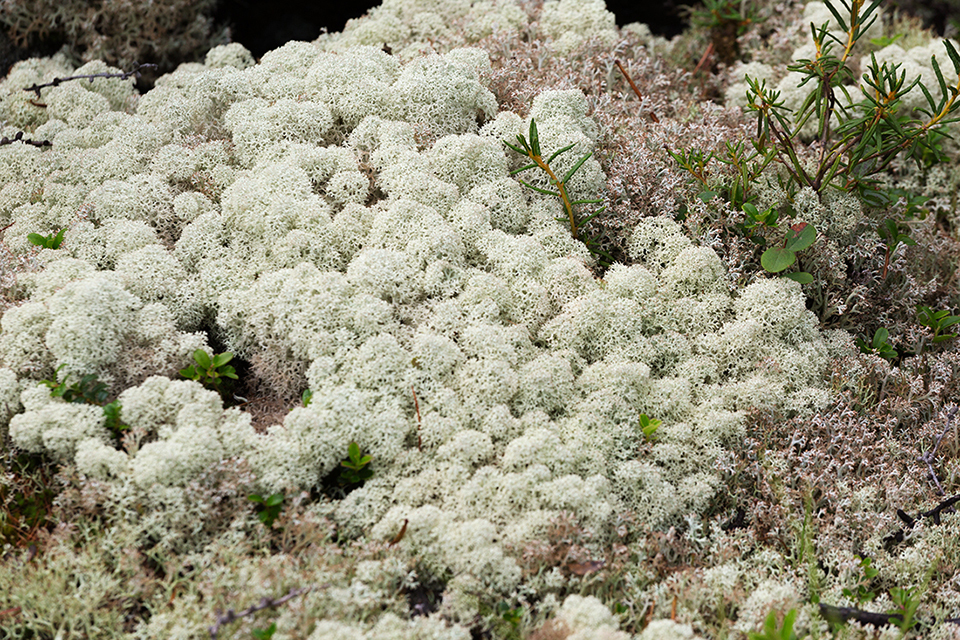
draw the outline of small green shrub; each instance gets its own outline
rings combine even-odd
[[[648,442],[652,442],[656,437],[656,433],[662,422],[661,420],[649,418],[646,414],[642,413],[639,416],[639,424],[644,437]]]
[[[856,576],[856,583],[853,588],[843,588],[842,594],[853,601],[858,607],[875,599],[877,594],[869,588],[872,581],[878,574],[879,572],[875,567],[871,566],[872,560],[868,557],[860,559],[859,565],[862,571]]]
[[[902,190],[882,188],[878,178],[901,153],[926,166],[947,159],[943,151],[944,125],[958,120],[955,114],[960,106],[960,82],[948,87],[935,56],[930,60],[942,96],[936,100],[919,78],[908,84],[899,64],[878,63],[874,55],[864,74],[859,101],[850,95],[849,84],[855,79],[850,64],[856,44],[875,20],[881,0],[840,0],[846,16],[829,1],[825,4],[844,32],[842,37],[830,32],[829,24],[811,25],[815,57],[796,61],[787,68],[804,76],[799,85],[810,89],[799,110],[788,109],[779,92],[748,76],[748,110],[757,115],[756,135],[748,142],[726,143],[722,155],[697,151],[667,151],[701,186],[704,194],[721,193],[735,210],[744,211],[744,221],[734,227],[757,244],[767,244],[757,231],[776,225],[776,214],[771,208],[761,213],[753,203],[758,198],[755,186],[762,180],[776,180],[791,202],[800,189],[811,188],[821,196],[828,188],[857,193],[868,207],[890,207],[904,194]],[[787,232],[780,246],[765,249],[760,263],[765,270],[780,273],[795,262],[796,252],[813,245],[817,230],[806,227]],[[899,246],[914,243],[897,221],[890,221],[877,229],[887,246],[883,274],[887,272],[891,256]],[[917,86],[928,103],[920,118],[901,108],[902,98]],[[708,179],[708,165],[714,159],[730,168],[721,178]],[[960,75],[960,54],[948,40],[943,43],[955,71]],[[817,147],[807,149],[800,135],[808,133],[813,124]],[[783,274],[802,283],[813,281],[809,274],[793,273]],[[919,208],[919,201],[908,197],[907,218]],[[723,8],[727,3],[717,0],[709,5]],[[776,166],[775,176],[767,169]]]
[[[948,310],[933,311],[932,307],[917,305],[918,323],[933,330],[933,334],[930,338],[930,342],[936,344],[957,337],[956,333],[944,333],[944,330],[960,321],[960,316],[950,315]]]
[[[784,617],[782,625],[778,628],[777,626],[776,613],[772,611],[769,613],[765,620],[763,633],[750,632],[748,635],[749,640],[797,640],[797,634],[792,630],[797,616],[797,609],[791,609]]]
[[[868,343],[863,339],[858,337],[855,342],[863,354],[875,353],[885,359],[890,360],[895,359],[899,354],[897,351],[887,340],[889,333],[886,328],[880,327],[875,331],[872,341]]]
[[[373,458],[369,455],[362,455],[359,446],[356,442],[351,442],[348,447],[348,456],[340,464],[341,467],[339,481],[340,485],[344,486],[360,484],[373,476],[373,471],[368,466]]]
[[[234,367],[228,364],[234,357],[232,353],[226,352],[211,357],[208,353],[201,349],[197,349],[193,355],[195,364],[183,369],[179,373],[184,378],[200,382],[204,387],[218,392],[223,398],[226,394],[229,381],[238,379]]]
[[[271,527],[281,512],[284,499],[284,495],[281,491],[273,494],[266,498],[258,494],[252,494],[248,496],[249,500],[258,504],[257,511],[258,518],[267,528]]]
[[[59,377],[60,371],[66,364],[57,367],[52,380],[43,379],[40,383],[50,388],[50,396],[55,397],[61,397],[64,401],[72,403],[105,404],[109,394],[105,383],[99,381],[97,374],[87,374],[75,382],[67,384],[70,377],[68,373],[61,381]]]
[[[49,234],[45,236],[37,233],[30,233],[27,237],[28,241],[32,244],[42,248],[59,249],[63,241],[66,228],[62,228],[58,232]]]
[[[907,588],[895,587],[890,589],[889,593],[895,607],[886,612],[896,616],[900,619],[893,622],[904,634],[917,624],[915,614],[920,602],[921,590],[919,586]]]
[[[601,200],[589,199],[571,201],[566,188],[566,184],[576,172],[593,153],[589,151],[575,163],[562,178],[559,178],[549,164],[561,154],[571,149],[575,144],[571,144],[556,151],[546,160],[542,158],[537,129],[535,120],[531,118],[529,130],[529,141],[521,134],[517,135],[517,146],[505,141],[505,145],[514,151],[531,159],[531,163],[513,171],[509,175],[514,175],[532,168],[538,167],[547,174],[556,191],[540,188],[520,179],[521,184],[538,192],[560,198],[567,218],[557,218],[559,222],[569,223],[572,237],[583,241],[591,252],[612,262],[612,257],[600,250],[595,239],[581,237],[582,228],[606,209],[602,208],[584,217],[579,216],[574,207],[575,205],[601,202]]]
[[[875,13],[881,1],[852,0],[849,5],[842,0],[842,5],[848,12],[846,19],[829,0],[826,5],[846,34],[843,39],[830,32],[827,24],[811,28],[816,58],[799,60],[787,69],[804,75],[801,85],[811,84],[811,90],[800,109],[794,115],[784,106],[779,93],[750,78],[748,94],[749,109],[757,114],[757,136],[753,142],[754,157],[767,158],[774,155],[787,174],[789,191],[809,186],[820,194],[830,185],[845,191],[855,190],[869,206],[889,205],[890,199],[879,187],[875,176],[886,170],[894,159],[903,152],[913,157],[922,152],[936,153],[937,132],[945,123],[957,121],[952,116],[960,106],[957,99],[960,86],[948,87],[935,57],[930,60],[943,96],[937,101],[918,78],[908,85],[899,64],[878,63],[874,55],[863,77],[867,87],[861,89],[862,100],[846,108],[837,95],[838,91],[853,103],[843,83],[854,78],[848,65],[857,42],[876,19]],[[814,122],[821,150],[813,170],[809,169],[797,150],[801,131],[809,120]],[[901,99],[915,87],[919,87],[929,104],[924,119],[918,119],[900,109]],[[949,41],[943,42],[955,70],[960,74],[960,55]],[[837,55],[833,53],[836,44],[841,48]]]
[[[60,370],[66,365],[61,365],[55,372],[52,380],[42,380],[40,383],[50,388],[51,397],[59,397],[69,403],[84,403],[102,406],[106,420],[105,425],[110,431],[115,441],[119,443],[122,433],[130,427],[121,423],[121,406],[118,400],[108,403],[109,393],[106,384],[99,381],[97,374],[88,374],[82,377],[78,381],[68,384],[69,373],[61,380],[59,376]]]

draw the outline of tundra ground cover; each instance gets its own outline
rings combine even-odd
[[[780,88],[785,104],[801,107],[806,95],[786,67],[817,46],[806,21],[844,31],[822,3],[766,5],[738,37],[751,58],[729,67],[698,65],[713,31],[695,30],[667,43],[635,24],[619,30],[601,2],[388,2],[339,33],[285,45],[256,61],[238,44],[215,47],[202,63],[184,64],[141,97],[119,70],[94,61],[77,68],[63,56],[19,63],[0,86],[1,134],[14,142],[0,147],[0,216],[4,265],[0,384],[5,459],[1,626],[9,637],[217,637],[332,638],[350,637],[713,638],[777,632],[788,613],[797,636],[867,638],[869,614],[884,616],[882,633],[951,638],[960,609],[956,516],[942,502],[958,490],[958,443],[952,409],[958,366],[949,310],[957,308],[954,141],[942,136],[925,156],[891,158],[874,191],[907,196],[866,201],[861,193],[822,186],[790,188],[789,172],[816,168],[818,142],[800,128],[790,171],[770,161],[738,196],[736,148],[755,131],[736,84],[748,73]],[[613,262],[604,265],[575,237],[546,174],[524,173],[527,189],[510,175],[528,161],[505,145],[532,131],[571,202],[601,200],[607,209],[583,231]],[[883,46],[905,23],[884,15],[865,31],[877,59],[913,56],[918,76],[935,76],[928,54],[947,49],[915,29],[899,44]],[[796,282],[764,271],[761,240],[780,243],[787,223],[817,229],[817,242],[794,256],[810,280]],[[218,360],[238,377],[233,392],[203,387],[198,369]],[[888,218],[915,243],[885,241],[876,229]],[[70,381],[87,381],[106,397],[71,389]],[[74,74],[92,78],[25,91]]]

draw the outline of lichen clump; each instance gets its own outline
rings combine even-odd
[[[386,2],[364,19],[312,42],[290,42],[256,62],[240,45],[223,46],[159,79],[151,92],[137,96],[129,80],[113,78],[44,89],[42,111],[26,108],[21,87],[58,76],[111,69],[102,65],[73,70],[61,57],[21,62],[0,85],[0,133],[49,140],[52,147],[0,146],[0,216],[5,252],[31,264],[5,302],[0,347],[0,428],[18,450],[54,458],[100,496],[124,533],[165,553],[203,553],[210,539],[237,545],[255,518],[238,514],[227,532],[205,530],[203,519],[229,497],[203,502],[196,494],[230,463],[243,470],[234,492],[310,496],[284,531],[325,522],[345,541],[381,542],[416,569],[414,578],[373,553],[346,572],[330,567],[331,602],[319,590],[302,601],[318,620],[309,637],[467,637],[472,607],[525,594],[575,638],[627,638],[606,604],[593,597],[555,595],[580,571],[574,552],[620,544],[626,525],[659,532],[700,517],[723,490],[723,466],[732,446],[746,436],[747,410],[763,410],[789,419],[823,410],[832,396],[825,373],[831,359],[853,353],[847,334],[823,332],[798,282],[761,276],[746,284],[710,243],[690,237],[669,210],[645,216],[623,232],[624,259],[604,270],[558,217],[558,201],[523,187],[509,176],[519,161],[504,145],[537,121],[544,156],[570,144],[581,155],[598,149],[602,133],[585,93],[570,87],[544,88],[521,113],[505,109],[492,89],[495,68],[480,39],[515,35],[534,23],[518,2]],[[243,361],[248,392],[280,399],[289,411],[266,422],[196,382],[177,379],[195,351],[215,346]],[[620,37],[602,2],[547,1],[539,17],[540,35],[557,57]],[[100,406],[67,403],[41,384],[55,373],[99,377],[120,403],[125,434],[115,437]],[[567,520],[590,539],[548,572],[530,571],[532,550]],[[397,617],[383,593],[413,593],[430,579],[445,583],[439,615],[410,622]],[[200,627],[196,602],[154,615],[138,632],[144,637],[195,633]],[[351,441],[372,457],[375,474],[360,487],[329,489]],[[603,197],[608,177],[593,156],[567,185],[574,200]],[[640,637],[697,637],[689,625],[659,619]],[[62,248],[37,251],[25,237],[67,227]],[[655,435],[642,432],[640,414],[662,421]],[[270,584],[269,569],[244,565],[244,573]],[[292,613],[280,618],[281,630],[300,625]]]

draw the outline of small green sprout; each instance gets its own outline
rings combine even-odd
[[[920,588],[916,586],[908,588],[894,587],[890,589],[889,593],[895,607],[886,612],[899,617],[899,621],[892,621],[904,634],[917,624],[915,617],[916,611],[920,603]]]
[[[276,623],[272,623],[267,629],[262,629],[256,628],[252,630],[252,634],[255,640],[270,640],[273,636],[277,628]]]
[[[870,344],[861,338],[856,338],[856,343],[860,350],[860,352],[865,354],[874,353],[885,359],[890,360],[895,359],[899,355],[897,351],[887,340],[889,333],[886,328],[880,327],[876,331]]]
[[[272,527],[273,523],[279,516],[284,498],[283,492],[277,492],[265,498],[258,494],[252,494],[248,496],[248,500],[258,503],[258,518],[267,528]]]
[[[130,428],[126,425],[122,424],[120,416],[121,406],[118,400],[107,403],[109,393],[106,384],[98,380],[97,374],[88,374],[82,377],[77,381],[68,385],[69,373],[61,380],[58,376],[65,363],[56,369],[52,380],[42,380],[41,383],[49,388],[51,397],[59,397],[70,403],[83,403],[102,406],[105,418],[105,426],[112,434],[115,440],[119,442],[123,431]]]
[[[870,39],[870,43],[875,46],[882,49],[894,43],[905,35],[901,33],[896,35],[892,37],[886,36],[879,37]]]
[[[224,391],[223,387],[228,379],[234,380],[238,379],[234,367],[227,364],[234,358],[233,354],[228,352],[219,354],[212,358],[203,349],[197,349],[193,355],[196,364],[183,369],[179,372],[182,377],[199,382],[206,388],[216,391],[222,395]]]
[[[103,411],[106,418],[105,426],[110,430],[114,438],[119,441],[123,432],[129,429],[129,425],[124,425],[121,420],[121,405],[118,399],[103,406]]]
[[[782,625],[778,630],[777,626],[776,613],[772,611],[769,613],[765,620],[763,633],[750,632],[748,635],[749,640],[797,640],[797,634],[792,630],[797,616],[797,609],[791,609],[784,617]]]
[[[762,227],[776,227],[779,213],[773,208],[769,208],[762,212],[758,210],[756,206],[749,202],[745,202],[742,207],[745,217],[743,228],[751,240],[758,244],[765,245],[766,243],[762,237],[752,236],[753,231]]]
[[[639,421],[640,427],[645,439],[649,442],[654,440],[658,429],[662,423],[662,421],[658,419],[652,419],[642,412],[639,416]]]
[[[556,220],[569,223],[572,237],[578,240],[583,240],[592,252],[607,258],[613,259],[599,250],[594,240],[581,238],[580,229],[605,210],[604,207],[584,217],[578,217],[574,205],[602,202],[597,199],[587,199],[571,201],[566,186],[570,179],[593,153],[589,151],[575,163],[562,178],[559,178],[549,164],[561,154],[576,146],[571,144],[556,151],[545,161],[542,157],[536,122],[531,118],[529,130],[529,141],[521,134],[517,135],[517,146],[505,141],[505,145],[514,151],[529,158],[533,162],[509,173],[513,175],[537,167],[544,171],[550,179],[550,183],[556,187],[556,191],[540,188],[522,180],[519,182],[529,188],[540,193],[557,197],[561,199],[567,217]]]
[[[309,389],[304,390],[301,395],[301,399],[303,407],[309,406],[312,401],[313,394],[313,390]]]
[[[368,466],[372,458],[370,455],[361,455],[361,451],[357,442],[351,442],[348,447],[348,457],[341,461],[340,466],[341,466],[339,483],[343,486],[359,484],[373,476],[373,472]]]
[[[943,333],[944,330],[960,321],[960,316],[950,315],[948,310],[933,311],[929,306],[917,305],[918,323],[933,330],[932,342],[935,344],[957,337],[956,333]]]
[[[859,565],[863,571],[857,577],[856,585],[852,588],[844,588],[841,593],[855,602],[858,607],[867,602],[874,600],[878,594],[868,588],[870,583],[880,572],[875,567],[871,566],[872,560],[868,557],[860,559]]]
[[[105,383],[99,381],[97,374],[87,374],[78,381],[67,385],[70,375],[68,374],[60,381],[59,376],[60,370],[67,365],[63,364],[56,369],[53,380],[42,380],[41,383],[50,388],[50,396],[59,397],[70,403],[83,403],[103,405],[109,396]]]
[[[779,247],[772,247],[765,250],[761,256],[761,266],[767,271],[773,273],[780,273],[796,262],[796,253],[810,247],[816,239],[816,229],[809,223],[799,223],[791,226],[786,233],[783,246]],[[792,279],[803,284],[812,282],[813,276],[806,272],[784,273],[784,277]]]
[[[496,612],[499,617],[510,625],[513,630],[516,631],[523,619],[523,611],[522,607],[512,608],[508,602],[504,601],[499,601],[496,607]]]
[[[42,248],[59,249],[63,241],[66,228],[62,228],[58,232],[49,234],[45,236],[37,233],[30,233],[27,237],[28,241],[32,244]]]

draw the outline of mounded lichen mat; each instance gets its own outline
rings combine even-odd
[[[0,415],[16,448],[50,456],[97,483],[114,513],[123,513],[167,549],[190,549],[180,518],[201,476],[228,458],[245,460],[261,495],[315,489],[341,463],[352,440],[372,457],[373,478],[341,500],[319,500],[308,509],[334,522],[341,537],[389,540],[406,527],[397,545],[431,575],[504,596],[533,588],[512,551],[544,538],[557,517],[571,517],[599,543],[615,541],[623,513],[653,529],[704,511],[722,488],[719,469],[727,445],[744,437],[745,410],[756,407],[798,416],[823,407],[831,397],[823,374],[829,358],[849,350],[849,336],[822,333],[797,282],[764,277],[737,291],[715,250],[693,243],[669,215],[642,218],[628,234],[630,266],[614,265],[598,280],[592,257],[563,225],[556,200],[524,188],[509,173],[519,161],[504,147],[536,119],[544,154],[573,144],[557,168],[594,149],[599,128],[577,90],[542,90],[524,117],[500,107],[484,83],[492,63],[480,48],[425,47],[421,36],[452,18],[473,42],[498,29],[527,29],[528,15],[515,4],[444,3],[421,14],[389,1],[367,18],[313,43],[291,42],[255,62],[239,44],[216,47],[202,64],[184,64],[140,97],[127,79],[67,82],[43,92],[44,109],[32,108],[23,87],[59,76],[115,71],[96,61],[75,69],[60,57],[20,62],[0,86],[4,135],[23,129],[54,144],[45,149],[19,144],[0,147],[0,220],[9,254],[23,263],[18,303],[4,311],[0,339]],[[265,391],[290,399],[309,387],[313,401],[258,431],[242,408],[225,408],[218,394],[177,376],[198,347],[212,352],[211,342],[255,365]],[[591,37],[616,41],[617,29],[601,3],[546,2],[540,27],[559,56]],[[61,374],[95,374],[115,391],[136,444],[118,447],[98,406],[66,403],[38,382],[62,365]],[[592,157],[568,184],[573,198],[598,198],[607,177]],[[571,626],[617,627],[591,600],[570,600],[563,606]],[[35,251],[26,234],[67,226],[63,249]],[[358,628],[328,620],[310,637],[331,637]],[[652,443],[639,428],[640,413],[663,421]],[[156,615],[146,635],[176,622]],[[462,638],[466,628],[439,626],[434,631]],[[387,54],[381,41],[409,45]]]

